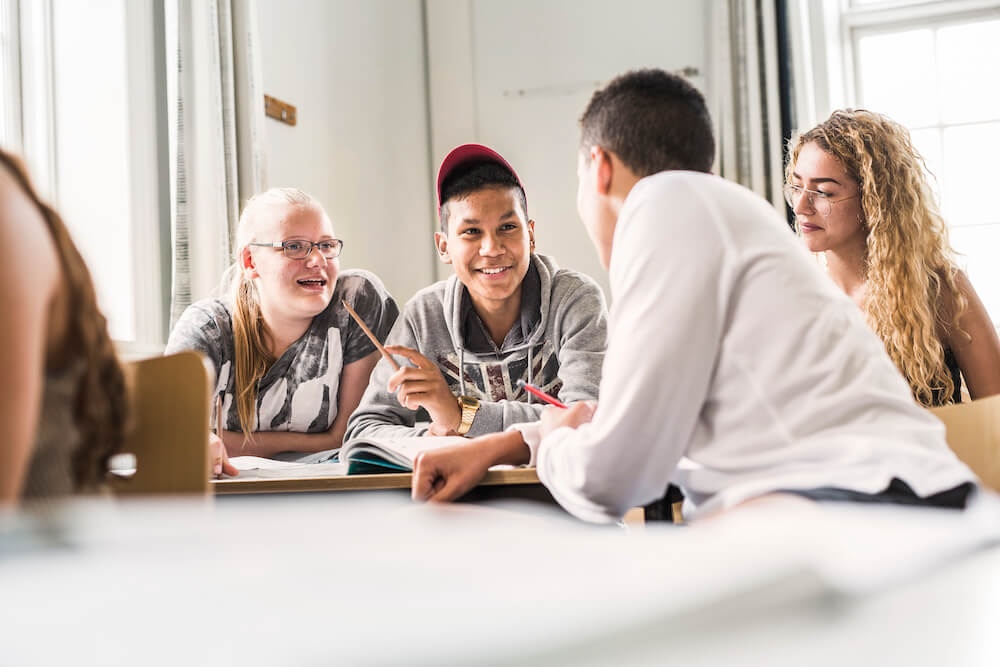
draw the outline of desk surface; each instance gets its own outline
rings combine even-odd
[[[816,503],[760,504],[680,530],[662,524],[634,532],[584,525],[556,508],[534,505],[529,514],[506,502],[487,506],[415,504],[395,493],[291,495],[268,502],[116,504],[100,512],[75,512],[61,524],[42,516],[43,523],[0,531],[0,638],[4,664],[33,665],[309,665],[567,665],[734,664],[835,667],[853,663],[994,667],[1000,663],[995,621],[1000,615],[1000,547],[966,555],[997,532],[998,515]]]
[[[391,473],[372,475],[348,475],[324,477],[260,478],[241,479],[237,477],[212,481],[212,488],[215,494],[277,493],[298,492],[370,490],[389,489],[407,489],[411,487],[412,473]],[[523,485],[539,483],[536,468],[516,468],[489,471],[479,486]]]
[[[540,665],[646,665],[673,662],[721,667],[735,664],[838,667],[851,663],[997,667],[1000,661],[995,622],[1000,613],[1000,546],[967,556],[997,535],[998,514],[812,503],[759,504],[681,530],[663,525],[632,532],[584,525],[554,507],[499,504],[488,506],[416,504],[396,493],[288,495],[268,503],[180,501],[121,503],[64,517],[42,516],[38,525],[0,527],[0,639],[4,664],[21,665],[320,665]]]

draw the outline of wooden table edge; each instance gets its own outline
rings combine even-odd
[[[260,478],[248,479],[230,478],[211,481],[211,488],[216,495],[328,491],[374,490],[391,489],[407,489],[411,487],[412,473],[391,473],[372,475],[350,475],[330,477],[304,478]],[[490,470],[479,486],[488,486],[530,484],[540,484],[536,468],[515,468],[517,469]]]

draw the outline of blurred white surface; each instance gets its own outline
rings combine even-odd
[[[45,520],[12,520],[0,525],[0,663],[15,665],[242,665],[695,664],[840,665],[845,664],[1000,665],[1000,647],[992,639],[1000,608],[1000,550],[994,546],[1000,527],[996,498],[989,497],[967,513],[789,502],[751,506],[688,528],[653,524],[639,530],[594,527],[574,521],[555,507],[511,502],[440,507],[413,505],[402,494],[342,493],[216,503],[79,504]]]

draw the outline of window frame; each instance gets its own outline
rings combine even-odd
[[[847,106],[857,107],[861,96],[859,48],[860,40],[868,36],[921,28],[937,28],[983,20],[1000,20],[1000,0],[889,0],[868,5],[858,5],[847,0],[839,0],[838,29],[840,36],[837,46],[842,54],[842,69],[839,82]],[[915,126],[912,130],[935,129],[939,130],[939,141],[944,141],[944,129],[966,125],[966,123],[944,123],[939,114],[934,125]],[[972,227],[993,226],[1000,228],[1000,221],[976,224],[955,224],[945,219],[950,231],[964,230]],[[1000,323],[1000,312],[995,304],[986,303],[995,327]],[[984,254],[967,254],[968,268],[984,261]],[[949,175],[942,173],[939,183],[943,191]],[[973,124],[1000,120],[1000,114],[994,119],[977,121]]]

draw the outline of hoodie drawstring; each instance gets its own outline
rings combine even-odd
[[[463,396],[467,395],[465,391],[464,380],[464,347],[459,345],[459,363],[458,372],[460,388],[460,395]]]
[[[532,383],[533,359],[533,346],[529,345],[528,350],[528,363],[526,371],[526,383]],[[529,406],[533,401],[533,395],[529,392],[526,391]]]

